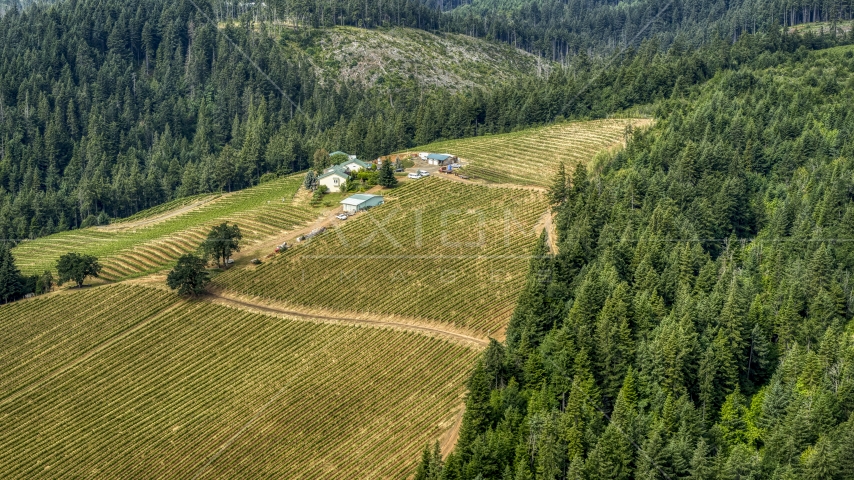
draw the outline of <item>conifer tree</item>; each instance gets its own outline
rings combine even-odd
[[[553,323],[551,304],[550,285],[553,280],[552,257],[549,251],[547,239],[547,233],[543,231],[532,254],[526,283],[510,320],[507,331],[507,345],[512,346],[517,346],[523,336],[527,336],[536,345],[544,333]]]
[[[377,183],[382,186],[388,188],[392,188],[396,187],[398,182],[395,176],[390,159],[386,159],[386,160],[382,162],[377,180]]]
[[[561,205],[566,201],[567,195],[568,183],[564,163],[560,162],[558,166],[558,170],[548,191],[547,195],[552,206],[557,206]]]
[[[602,381],[603,393],[612,399],[616,399],[617,394],[623,382],[623,377],[634,358],[634,344],[633,335],[629,324],[628,285],[624,283],[620,283],[608,298],[597,317],[595,330],[597,349],[598,366],[597,370]]]
[[[15,264],[11,251],[5,243],[0,243],[0,302],[7,303],[16,299],[22,294],[23,287],[20,272]]]
[[[477,435],[482,433],[491,425],[490,404],[490,381],[482,360],[479,360],[476,365],[468,383],[468,393],[466,399],[466,409],[463,418],[458,444],[462,452],[468,453]]]

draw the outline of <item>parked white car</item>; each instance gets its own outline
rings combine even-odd
[[[423,176],[420,175],[420,173],[409,173],[408,176],[408,178],[413,179],[419,179]]]
[[[431,174],[427,171],[423,170],[418,170],[417,174],[421,176],[419,177],[426,177],[430,175]]]
[[[341,214],[336,215],[336,218],[340,220],[346,220],[348,217],[349,216],[343,213],[339,213]]]

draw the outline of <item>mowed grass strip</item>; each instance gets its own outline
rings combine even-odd
[[[431,178],[408,182],[387,194],[386,203],[350,219],[306,243],[297,245],[275,259],[256,268],[230,270],[214,278],[214,287],[309,309],[317,308],[365,314],[396,315],[450,324],[471,332],[493,333],[505,326],[522,287],[529,258],[537,239],[537,224],[548,209],[543,193],[529,189],[497,188]]]
[[[143,301],[160,309],[149,311],[148,323],[14,400],[0,404],[0,477],[5,478],[250,478],[404,478],[414,466],[421,448],[444,433],[462,402],[464,384],[477,351],[455,343],[404,331],[292,321],[203,302],[176,303],[175,297],[150,287],[110,286],[17,304],[17,309],[0,308],[0,321],[7,329],[25,328],[32,315],[76,305],[99,330],[122,331],[127,321],[113,314],[121,295],[133,306]],[[40,365],[37,360],[31,369],[46,375],[56,369],[56,362]],[[1,382],[12,383],[5,369],[0,374]],[[30,338],[40,338],[39,329],[31,329]],[[45,339],[39,349],[54,348]],[[53,335],[53,342],[62,344],[61,335]]]
[[[56,261],[63,253],[76,252],[95,255],[103,262],[105,279],[116,280],[156,272],[172,264],[180,255],[197,250],[212,225],[226,221],[241,225],[245,241],[251,242],[297,226],[315,217],[317,213],[309,208],[293,205],[292,200],[303,179],[303,175],[293,175],[251,188],[218,196],[198,196],[188,200],[169,203],[178,214],[169,216],[169,210],[157,207],[134,217],[133,221],[125,220],[113,225],[69,231],[22,243],[12,250],[22,272],[26,274],[38,274],[46,270],[54,270]],[[186,209],[195,203],[200,203],[199,207]]]
[[[471,176],[499,183],[508,183],[546,187],[550,184],[560,162],[564,162],[569,169],[577,164],[587,164],[599,151],[623,144],[627,126],[642,127],[649,124],[649,119],[607,119],[601,120],[571,122],[524,130],[506,134],[484,136],[432,143],[412,150],[420,152],[449,153],[459,157],[467,162],[466,173]]]

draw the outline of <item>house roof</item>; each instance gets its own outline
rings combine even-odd
[[[343,166],[350,165],[348,164],[354,163],[360,166],[361,167],[366,169],[370,167],[370,164],[367,163],[358,159],[352,159],[348,161],[341,164],[339,165]]]
[[[340,151],[336,151],[329,154],[330,158],[332,156],[341,154],[342,155],[349,155],[344,152]]]
[[[340,203],[346,205],[354,205],[358,206],[367,201],[376,198],[382,198],[378,195],[364,194],[355,194],[341,201]]]
[[[318,176],[318,180],[329,177],[335,175],[346,179],[349,178],[343,168],[339,165],[334,165],[329,168],[326,172]]]
[[[440,161],[444,161],[451,157],[451,155],[447,154],[438,154],[432,153],[427,155],[427,158]]]

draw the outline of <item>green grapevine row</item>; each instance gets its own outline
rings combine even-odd
[[[52,309],[59,312],[76,305],[98,329],[83,335],[87,340],[112,335],[101,330],[124,331],[129,322],[112,312],[124,304],[149,307],[147,324],[9,402],[0,402],[0,475],[4,478],[50,478],[94,476],[100,478],[246,478],[262,476],[281,478],[386,478],[407,476],[423,445],[445,432],[461,403],[465,378],[477,352],[464,346],[410,332],[294,321],[202,302],[175,305],[174,296],[143,286],[108,286],[18,304],[16,310],[0,306],[0,322],[9,329],[23,327],[34,314]],[[32,377],[46,377],[58,367],[54,361]],[[39,350],[52,350],[51,341],[40,340]],[[6,378],[5,369],[0,378],[6,385],[20,380]],[[42,333],[33,328],[27,338],[38,339]],[[61,346],[63,338],[55,335],[53,342]]]
[[[430,178],[408,183],[389,193],[385,204],[349,220],[307,243],[291,249],[274,260],[254,269],[232,270],[214,278],[216,287],[296,306],[425,319],[452,324],[462,329],[475,332],[495,332],[506,324],[524,281],[524,275],[537,235],[535,227],[547,209],[543,193],[532,190],[478,186]]]
[[[104,269],[102,276],[111,281],[158,271],[175,261],[180,255],[196,250],[212,225],[226,221],[238,223],[247,241],[268,237],[303,223],[316,215],[312,210],[292,204],[292,198],[301,184],[301,177],[296,175],[244,190],[219,196],[200,197],[196,200],[210,200],[197,207],[173,216],[164,215],[164,210],[157,208],[149,212],[149,217],[140,216],[133,221],[124,221],[113,225],[69,231],[21,244],[12,251],[20,268],[25,274],[36,274],[53,268],[58,257],[70,250],[99,256]],[[179,208],[185,203],[176,203],[174,207]]]
[[[597,152],[618,145],[624,141],[626,125],[642,126],[648,124],[648,119],[609,119],[590,121],[572,122],[499,135],[476,137],[435,143],[417,148],[417,151],[452,153],[467,161],[466,174],[494,182],[528,185],[548,186],[553,179],[553,175],[561,161],[569,167],[578,163],[586,163],[593,159]]]

